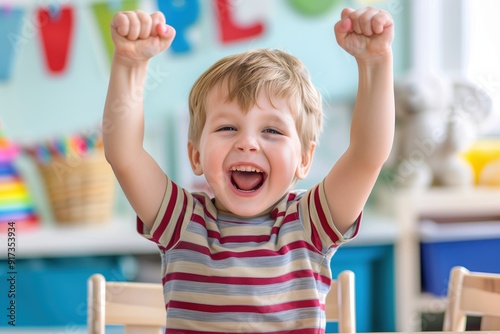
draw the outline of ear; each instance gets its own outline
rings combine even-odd
[[[308,148],[303,152],[302,153],[302,157],[300,165],[297,167],[295,175],[296,179],[300,180],[305,178],[307,175],[311,166],[313,159],[314,151],[316,146],[316,142],[311,142]]]
[[[203,171],[201,165],[200,157],[200,153],[196,145],[194,145],[190,140],[188,143],[188,153],[191,166],[194,173],[199,176],[203,174]]]

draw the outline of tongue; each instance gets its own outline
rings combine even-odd
[[[248,172],[234,171],[232,174],[232,181],[236,184],[238,188],[245,191],[249,191],[255,189],[263,180],[263,174],[255,172]]]

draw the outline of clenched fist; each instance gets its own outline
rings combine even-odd
[[[334,30],[338,44],[345,50],[359,60],[364,60],[376,57],[385,56],[391,52],[391,46],[394,34],[393,29],[393,20],[391,16],[388,12],[371,7],[355,10],[348,8],[344,9],[341,14],[341,20],[335,24]]]
[[[135,11],[128,11],[117,13],[114,17],[111,23],[111,33],[115,48],[115,58],[125,62],[141,62],[147,60],[168,48],[171,44],[175,36],[175,32],[174,28],[166,24],[165,16],[160,12],[155,12],[150,15],[140,10]]]

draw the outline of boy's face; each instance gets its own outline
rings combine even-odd
[[[265,94],[260,94],[254,106],[244,115],[236,101],[226,103],[227,89],[212,89],[208,96],[206,106],[206,120],[198,146],[189,142],[189,155],[194,172],[198,175],[204,174],[206,179],[214,194],[217,210],[228,212],[238,216],[249,217],[267,213],[290,189],[295,178],[301,179],[306,176],[310,166],[315,145],[311,145],[309,152],[301,152],[301,143],[296,129],[294,117],[285,99],[273,99],[274,108]]]

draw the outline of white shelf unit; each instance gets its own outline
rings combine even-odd
[[[384,192],[384,202],[389,203],[399,230],[395,245],[396,319],[397,331],[409,332],[420,331],[420,319],[422,311],[443,311],[446,304],[446,299],[440,298],[434,298],[427,294],[421,294],[420,277],[420,248],[419,225],[421,216],[444,217],[457,217],[462,216],[487,217],[500,215],[500,188],[474,187],[470,188],[433,188],[426,190],[394,190]]]
[[[42,227],[25,231],[21,230],[16,232],[16,259],[38,258],[45,257],[63,257],[97,255],[145,254],[158,252],[157,245],[139,236],[136,231],[134,217],[121,217],[107,222],[82,225],[65,225],[53,223],[42,223]],[[0,245],[2,249],[0,253],[0,260],[7,258],[7,235],[0,233]]]

